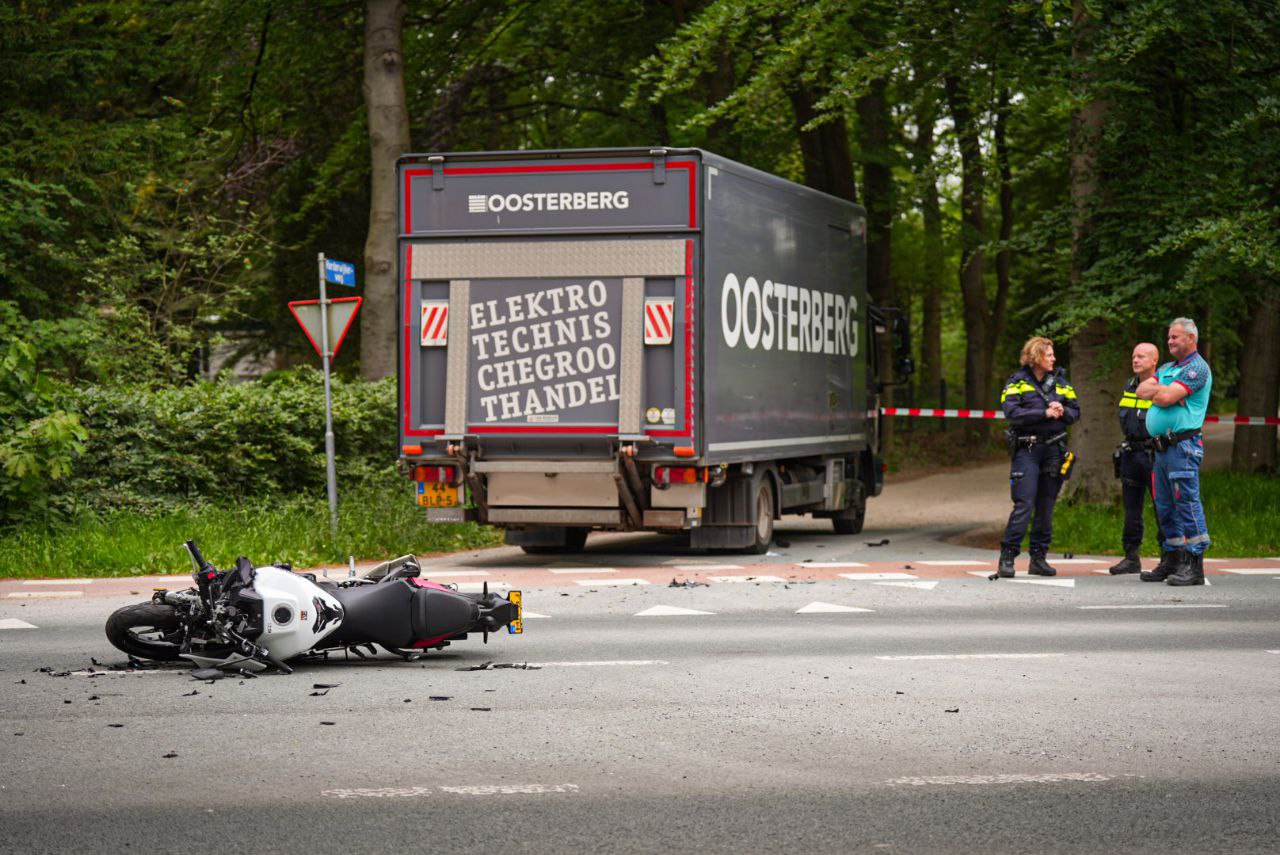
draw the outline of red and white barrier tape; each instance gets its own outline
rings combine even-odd
[[[961,418],[970,419],[1004,419],[1003,411],[988,410],[886,407],[881,409],[881,414],[888,416]],[[1228,423],[1238,425],[1280,425],[1280,417],[1260,417],[1207,415],[1204,420],[1208,423]]]

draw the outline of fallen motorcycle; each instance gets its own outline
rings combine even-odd
[[[120,608],[107,619],[106,634],[112,645],[136,658],[163,661],[189,660],[199,667],[259,671],[271,666],[285,673],[293,672],[287,660],[345,650],[364,658],[363,649],[376,654],[375,645],[409,660],[431,649],[441,649],[473,632],[487,635],[505,628],[512,634],[522,632],[522,599],[519,591],[509,591],[506,597],[487,591],[471,595],[423,578],[416,558],[407,555],[337,582],[294,571],[286,564],[255,567],[246,557],[238,558],[234,569],[221,572],[204,560],[194,540],[184,543],[193,563],[195,587],[182,590],[157,589],[150,601]]]

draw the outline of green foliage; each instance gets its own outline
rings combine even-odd
[[[1280,532],[1275,525],[1275,509],[1280,506],[1280,477],[1213,470],[1201,473],[1201,493],[1212,543],[1210,555],[1241,557],[1262,557],[1280,554]],[[1059,503],[1054,515],[1054,551],[1069,550],[1083,554],[1119,554],[1124,515],[1116,486],[1116,501],[1102,505],[1063,501]],[[1147,502],[1143,555],[1158,556],[1159,548],[1155,541],[1155,523],[1151,503]]]

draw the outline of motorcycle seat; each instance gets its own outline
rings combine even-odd
[[[444,591],[427,587],[418,587],[414,591],[411,613],[412,626],[415,640],[445,638],[466,630],[475,621],[477,609],[473,601],[450,591]]]
[[[370,641],[388,648],[409,648],[415,639],[412,616],[417,589],[404,582],[386,584],[339,588],[331,593],[338,599],[344,610],[343,621],[334,639],[338,642],[363,643]]]

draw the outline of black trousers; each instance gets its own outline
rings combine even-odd
[[[1126,552],[1139,550],[1144,538],[1144,505],[1147,497],[1153,498],[1152,472],[1154,460],[1154,452],[1139,450],[1121,451],[1120,466],[1124,515],[1124,524],[1122,536],[1122,546]],[[1159,524],[1157,520],[1158,543],[1164,543],[1159,531]]]
[[[1054,506],[1062,485],[1061,468],[1064,457],[1064,447],[1061,443],[1045,444],[1039,443],[1029,449],[1019,446],[1012,459],[1010,477],[1013,506],[1002,542],[1002,553],[1015,555],[1021,550],[1021,543],[1030,524],[1031,531],[1029,552],[1034,556],[1046,556],[1052,539],[1052,519]]]

